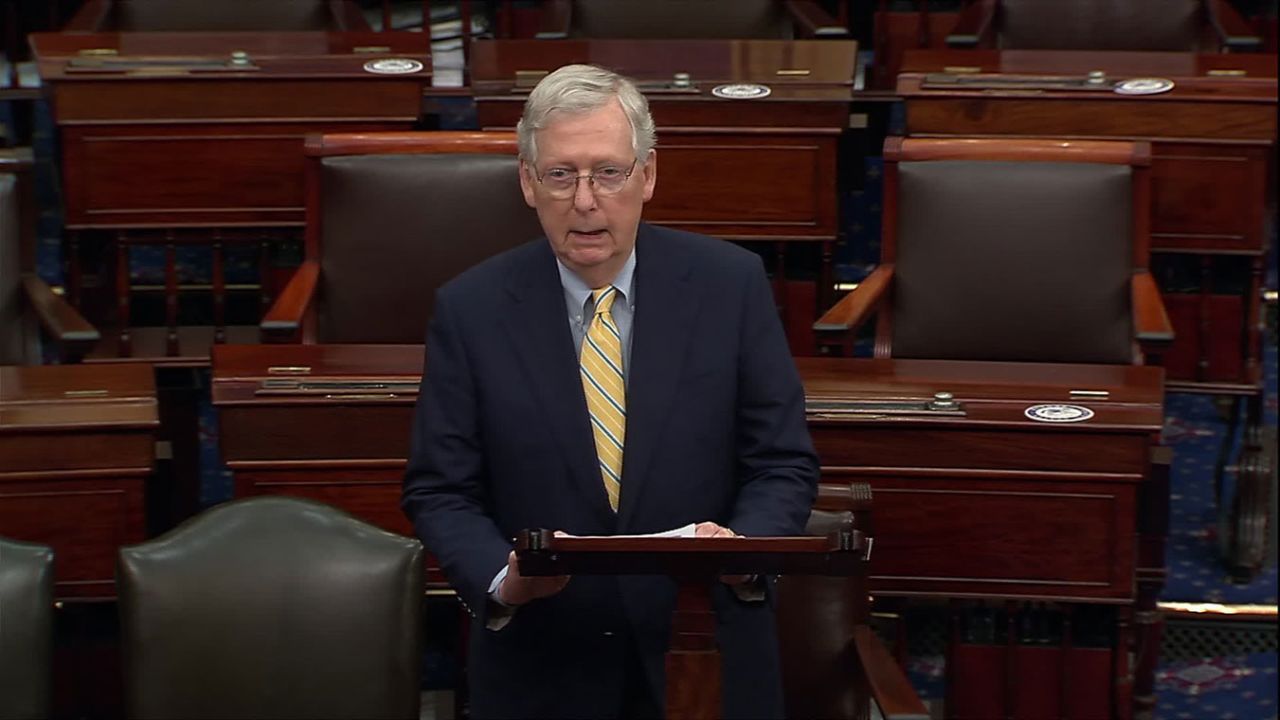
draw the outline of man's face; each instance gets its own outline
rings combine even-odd
[[[604,107],[584,113],[556,113],[547,125],[536,133],[537,167],[531,167],[522,161],[520,179],[525,201],[537,211],[542,227],[555,253],[566,266],[585,278],[608,282],[623,265],[634,247],[643,204],[652,197],[656,180],[656,153],[652,150],[635,165],[631,176],[616,194],[599,194],[586,177],[578,181],[571,198],[553,197],[549,185],[538,182],[537,175],[549,180],[546,174],[551,171],[582,176],[607,168],[630,169],[634,159],[631,128],[620,103],[616,99]]]

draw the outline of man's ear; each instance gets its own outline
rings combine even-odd
[[[643,201],[647,202],[652,198],[656,185],[657,169],[656,150],[650,149],[643,168],[644,180],[644,184]]]
[[[521,188],[525,201],[529,207],[536,209],[534,181],[532,177],[532,168],[521,158],[518,164],[517,172],[518,171]]]

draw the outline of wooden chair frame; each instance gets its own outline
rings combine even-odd
[[[36,219],[37,211],[32,179],[33,161],[31,148],[0,149],[0,173],[14,175],[16,179],[18,214],[19,270],[21,278],[23,307],[33,314],[41,332],[55,344],[57,356],[61,362],[77,362],[87,354],[100,339],[99,331],[60,295],[56,293],[36,272]],[[39,363],[39,358],[28,358],[28,362]]]

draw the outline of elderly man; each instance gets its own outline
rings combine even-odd
[[[416,414],[402,506],[475,619],[468,648],[471,707],[474,717],[660,717],[665,683],[663,664],[675,598],[675,583],[663,577],[522,578],[511,550],[513,536],[526,527],[554,528],[580,535],[649,533],[695,523],[697,535],[792,535],[801,532],[816,490],[817,463],[805,422],[803,393],[759,258],[726,242],[640,223],[643,205],[653,196],[658,174],[654,124],[645,99],[629,80],[601,68],[573,64],[551,73],[530,93],[519,126],[521,186],[527,203],[535,209],[546,236],[486,261],[441,288],[427,340],[427,364]],[[715,590],[726,717],[781,716],[781,686],[769,579],[733,577]]]

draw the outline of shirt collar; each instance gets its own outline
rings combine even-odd
[[[573,307],[580,309],[584,307],[592,294],[592,289],[575,273],[570,269],[557,257],[556,260],[562,286]],[[631,254],[611,283],[622,296],[628,308],[634,308],[634,273],[636,265],[636,251],[633,246]]]

